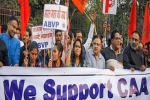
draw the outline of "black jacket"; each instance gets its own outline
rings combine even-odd
[[[2,62],[4,66],[8,66],[8,50],[6,45],[4,41],[0,39],[0,62]]]
[[[136,51],[132,49],[130,45],[129,45],[124,49],[123,58],[123,62],[124,68],[128,69],[133,68],[137,70],[139,70],[142,65],[146,65],[144,63],[144,57],[145,59],[143,51],[140,49],[139,49]]]

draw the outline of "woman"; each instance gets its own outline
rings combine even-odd
[[[23,66],[26,67],[39,67],[40,66],[37,59],[38,53],[38,46],[37,42],[34,41],[33,40],[29,46],[29,54],[25,56]]]
[[[52,51],[52,61],[51,58],[48,64],[48,67],[52,68],[53,66],[53,68],[60,67],[64,67],[64,64],[62,60],[61,60],[63,49],[63,47],[61,43],[55,43],[55,44]]]
[[[72,40],[71,46],[67,57],[66,64],[66,66],[77,67],[86,67],[86,65],[84,59],[84,54],[82,48],[82,44],[80,39],[76,39],[74,43],[73,42]],[[73,51],[72,48],[72,44],[73,46]]]

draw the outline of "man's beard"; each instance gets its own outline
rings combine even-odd
[[[130,41],[130,45],[133,50],[138,50],[140,48],[138,46],[134,47],[132,43]]]

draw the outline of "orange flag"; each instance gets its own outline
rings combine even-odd
[[[145,12],[143,24],[142,38],[142,42],[145,46],[145,43],[150,41],[150,32],[149,25],[150,27],[149,22],[150,24],[149,17],[149,11],[148,2],[146,3]]]
[[[128,35],[131,40],[132,34],[132,32],[136,30],[136,0],[133,0],[130,14],[130,20],[128,28]]]
[[[20,15],[21,26],[21,36],[23,37],[25,33],[26,29],[27,28],[30,15],[30,9],[28,0],[18,0],[18,3],[20,6],[21,11],[20,9],[20,13],[21,17]]]
[[[72,1],[74,4],[83,15],[84,9],[85,7],[88,1],[89,0],[72,0]]]

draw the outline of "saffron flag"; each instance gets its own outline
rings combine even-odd
[[[150,32],[149,25],[150,27],[149,22],[149,11],[148,2],[146,3],[145,12],[143,24],[142,38],[142,42],[145,46],[145,43],[150,41]]]
[[[130,20],[128,28],[128,35],[131,40],[132,34],[132,32],[136,30],[136,0],[133,0],[130,14]]]
[[[21,36],[23,37],[25,33],[26,29],[28,25],[29,18],[30,14],[30,9],[28,0],[18,0],[18,3],[20,6],[21,11],[20,9],[20,13],[21,17],[20,15],[21,26]]]
[[[72,1],[74,4],[82,14],[83,14],[85,7],[88,1],[89,0],[72,0]]]

